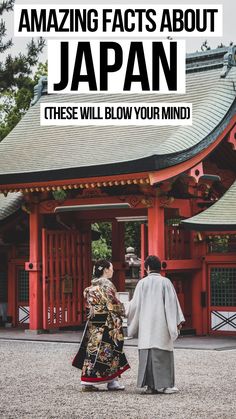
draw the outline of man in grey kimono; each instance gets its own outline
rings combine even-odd
[[[145,261],[145,269],[148,275],[137,284],[132,300],[128,303],[126,307],[128,322],[128,336],[138,336],[139,361],[138,382],[138,387],[143,387],[147,385],[146,394],[162,393],[169,394],[175,393],[179,390],[174,386],[174,369],[173,342],[177,339],[182,323],[185,321],[174,287],[169,279],[160,275],[161,263],[160,259],[156,256],[148,256]]]

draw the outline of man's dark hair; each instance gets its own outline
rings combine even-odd
[[[157,273],[159,273],[161,269],[161,261],[158,257],[154,255],[150,255],[145,259],[144,266],[147,271],[148,266],[151,271],[159,272]]]

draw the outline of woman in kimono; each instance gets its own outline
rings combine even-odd
[[[116,298],[116,289],[111,280],[113,273],[113,266],[109,261],[103,260],[99,260],[95,263],[94,270],[95,277],[92,281],[92,285],[84,290],[84,296],[87,302],[88,312],[88,319],[79,350],[73,361],[72,365],[82,370],[81,381],[82,387],[82,391],[93,391],[98,389],[95,385],[106,383],[108,390],[124,390],[124,386],[121,386],[118,381],[118,376],[130,368],[123,350],[124,336],[122,326],[122,317],[124,314],[124,305]]]

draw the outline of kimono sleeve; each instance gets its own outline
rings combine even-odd
[[[115,287],[106,287],[106,289],[105,293],[107,309],[112,312],[118,315],[123,316],[124,316],[125,312],[124,305],[117,299],[116,295],[116,291]]]
[[[88,287],[84,289],[83,294],[84,298],[86,302],[86,303],[87,308],[89,303],[88,299],[89,301],[90,288]]]
[[[132,300],[126,303],[125,304],[126,313],[128,328],[128,336],[130,336],[134,337],[138,335],[139,325],[139,320],[141,305],[141,282],[139,282],[136,287],[134,293]]]
[[[178,335],[178,326],[180,323],[185,321],[174,287],[169,279],[166,278],[164,284],[164,299],[166,319],[170,336],[173,341],[177,339]]]

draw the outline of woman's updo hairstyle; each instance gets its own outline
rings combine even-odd
[[[104,259],[100,259],[95,262],[93,269],[93,275],[97,278],[99,278],[104,275],[103,274],[105,269],[109,269],[111,265],[112,264],[108,261]]]

